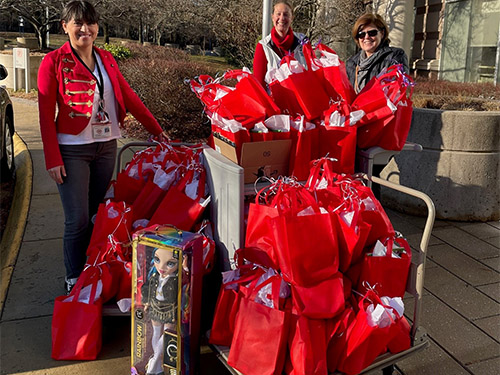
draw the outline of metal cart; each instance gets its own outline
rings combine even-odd
[[[214,237],[221,262],[220,269],[227,270],[231,269],[235,250],[244,246],[244,200],[246,195],[255,194],[255,186],[251,184],[244,185],[244,169],[208,146],[203,146],[204,163],[207,173],[207,182],[211,193],[210,218],[214,227]],[[385,375],[392,373],[392,366],[399,361],[424,349],[430,344],[424,328],[420,326],[425,268],[427,249],[435,217],[435,209],[432,200],[424,193],[371,175],[371,170],[374,164],[385,163],[398,152],[388,151],[378,148],[367,149],[357,156],[365,173],[361,176],[366,180],[368,185],[374,182],[386,187],[417,198],[422,200],[427,207],[427,216],[421,239],[419,249],[413,249],[411,266],[406,289],[408,298],[414,298],[414,306],[413,313],[406,314],[412,324],[411,331],[411,346],[408,350],[395,354],[386,353],[380,356],[369,366],[363,370],[361,374],[381,369]],[[156,144],[147,142],[131,142],[122,147],[118,153],[116,171],[120,170],[136,151]],[[233,375],[244,375],[227,364],[229,348],[215,345],[210,346],[221,361]],[[407,144],[403,150],[421,151],[421,146],[414,144]]]
[[[244,196],[255,192],[253,184],[243,185],[243,169],[212,149],[206,148],[204,153],[208,179],[212,195],[211,219],[214,224],[215,239],[223,262],[222,269],[229,270],[234,253],[234,249],[244,246],[244,231],[243,222]],[[393,364],[427,347],[429,343],[424,327],[420,327],[425,267],[427,249],[435,217],[435,209],[432,200],[424,193],[371,175],[371,167],[377,163],[381,156],[376,154],[383,153],[381,163],[387,162],[395,153],[384,150],[373,149],[362,155],[368,161],[366,165],[369,173],[361,175],[370,186],[372,181],[386,187],[417,198],[423,200],[427,208],[427,217],[420,243],[419,249],[413,249],[412,260],[406,291],[408,298],[414,298],[414,307],[413,314],[406,313],[412,324],[410,349],[396,354],[385,353],[377,358],[372,365],[364,369],[361,373],[382,369],[384,374],[391,374]],[[243,375],[227,364],[229,348],[215,345],[211,345],[212,349],[232,374]],[[422,150],[419,145],[409,144],[406,149],[417,151]]]

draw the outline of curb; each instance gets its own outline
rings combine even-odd
[[[0,245],[1,275],[0,298],[0,315],[2,313],[8,290],[21,245],[27,221],[31,201],[33,181],[33,165],[30,153],[24,141],[15,132],[14,137],[15,163],[16,167],[15,171],[16,177],[13,200],[4,232]]]

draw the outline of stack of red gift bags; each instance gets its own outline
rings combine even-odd
[[[191,88],[205,106],[205,112],[212,123],[212,136],[234,146],[239,161],[243,143],[288,139],[292,139],[288,175],[303,181],[308,177],[310,161],[326,156],[335,159],[334,170],[339,173],[354,174],[356,147],[364,148],[378,146],[391,150],[401,150],[406,140],[411,122],[413,81],[398,65],[392,66],[373,79],[357,96],[349,81],[344,64],[333,50],[322,44],[313,47],[310,43],[304,43],[303,50],[306,62],[305,67],[291,56],[284,57],[279,68],[270,69],[266,74],[267,92],[247,69],[229,71],[217,79],[204,74],[190,81]],[[238,80],[235,87],[223,84],[232,79]],[[212,137],[210,144],[215,148]]]
[[[258,374],[323,375],[336,371],[348,374],[356,374],[372,363],[377,356],[386,352],[396,353],[410,348],[410,326],[403,314],[404,310],[402,299],[405,292],[411,259],[411,251],[405,239],[395,232],[387,215],[369,188],[352,176],[333,172],[334,163],[328,157],[313,161],[307,182],[303,185],[288,177],[278,179],[258,192],[254,203],[250,204],[247,223],[245,247],[236,252],[236,269],[224,273],[210,337],[211,344],[230,346],[228,364],[246,375]]]
[[[203,219],[203,213],[210,200],[206,183],[206,174],[201,158],[202,148],[198,146],[189,147],[183,146],[173,147],[168,141],[135,153],[132,159],[112,182],[105,201],[99,207],[94,220],[94,227],[87,253],[87,263],[74,288],[70,295],[58,297],[55,304],[52,325],[52,358],[62,360],[74,359],[79,360],[96,359],[101,347],[101,323],[102,305],[114,301],[122,312],[130,312],[131,304],[132,278],[132,234],[142,228],[163,225],[172,225],[181,230],[188,231],[199,231],[204,237],[204,259],[205,273],[211,270],[216,245],[210,235],[204,233],[210,229],[210,224]]]

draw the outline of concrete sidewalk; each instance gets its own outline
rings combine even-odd
[[[130,374],[130,317],[104,317],[103,348],[98,360],[89,362],[59,362],[51,359],[51,317],[54,298],[63,293],[64,270],[62,256],[63,213],[56,186],[45,171],[42,145],[39,135],[37,107],[35,102],[13,98],[16,131],[25,142],[33,163],[32,191],[23,202],[29,206],[25,231],[21,230],[24,222],[19,222],[14,226],[22,236],[17,261],[14,246],[11,265],[2,263],[2,289],[7,293],[1,316],[0,349],[0,374],[78,374],[109,375]],[[408,375],[437,374],[458,374],[497,375],[500,367],[500,224],[496,222],[484,223],[462,223],[436,220],[429,248],[425,279],[425,291],[421,324],[429,334],[431,344],[429,348],[397,364],[400,373]],[[395,228],[408,238],[412,247],[418,247],[425,219],[390,211],[390,216]],[[201,375],[228,373],[220,362],[203,347]],[[13,270],[11,282],[3,277]],[[22,216],[21,208],[10,214]]]

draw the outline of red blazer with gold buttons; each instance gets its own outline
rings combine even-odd
[[[38,92],[39,118],[41,133],[44,149],[46,168],[49,169],[63,164],[57,140],[57,133],[78,134],[88,125],[91,116],[96,82],[93,76],[86,68],[74,55],[69,42],[66,42],[63,46],[45,56],[40,66],[38,74]],[[112,84],[117,103],[118,117],[121,126],[128,110],[153,136],[161,133],[162,129],[156,120],[137,95],[131,88],[121,73],[115,60],[110,52],[94,47],[101,59]],[[56,119],[56,105],[59,110]]]

